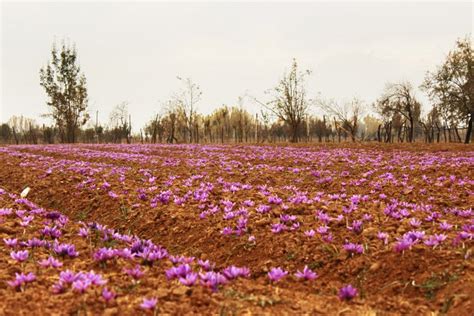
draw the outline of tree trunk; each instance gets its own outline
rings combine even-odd
[[[466,133],[466,135],[464,143],[466,144],[470,143],[471,136],[473,127],[473,121],[474,113],[471,113],[470,118],[468,123],[468,127]]]
[[[460,136],[458,130],[457,126],[454,126],[454,130],[457,140],[457,142],[461,143],[462,141]]]
[[[291,142],[293,143],[297,143],[298,141],[298,124],[294,123],[292,124],[291,125]]]

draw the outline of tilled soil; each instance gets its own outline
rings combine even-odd
[[[11,249],[2,242],[0,246],[0,314],[12,315],[79,314],[153,314],[140,308],[143,298],[158,298],[156,313],[173,314],[340,314],[422,315],[435,314],[472,315],[474,311],[473,236],[474,232],[473,189],[474,152],[472,146],[448,145],[406,145],[284,146],[118,145],[57,145],[53,146],[16,146],[0,147],[0,187],[6,192],[0,196],[0,208],[13,210],[13,214],[0,216],[0,238],[16,238],[23,242],[33,237],[49,239],[39,233],[46,225],[55,225],[37,214],[30,224],[24,227],[15,211],[42,209],[46,212],[57,210],[69,218],[58,241],[75,245],[79,255],[74,258],[60,258],[64,265],[58,269],[39,267],[38,261],[54,254],[47,247],[30,251],[27,262],[19,263],[11,258]],[[94,253],[102,247],[124,248],[130,245],[125,242],[78,236],[79,229],[91,222],[97,222],[123,234],[151,240],[174,256],[195,257],[191,267],[199,273],[198,259],[211,261],[218,272],[231,265],[250,268],[250,276],[232,280],[215,291],[198,283],[189,287],[166,277],[164,272],[175,265],[166,258],[150,266],[137,259],[118,258],[105,262],[94,261]],[[53,294],[52,287],[59,278],[59,272],[69,269],[76,272],[93,270],[108,280],[106,285],[92,287],[82,294],[70,288],[59,294]],[[6,283],[14,278],[16,272],[34,272],[38,279],[17,290]],[[404,251],[396,251],[397,241],[411,231],[422,231],[425,235]],[[350,301],[341,301],[337,295],[340,288],[349,283],[358,289],[358,295]],[[318,278],[311,281],[298,280],[293,274],[307,266],[318,274]],[[139,281],[134,281],[122,270],[140,263],[145,274]],[[280,267],[290,273],[279,282],[271,282],[266,274],[274,267]],[[363,254],[349,254],[344,247],[348,242],[363,246]],[[114,291],[117,297],[107,304],[101,296],[103,286]],[[430,245],[430,236],[445,235],[440,244]],[[18,196],[27,187],[31,188],[27,197],[27,204]],[[362,231],[353,230],[354,221],[362,221]],[[377,237],[380,231],[388,234],[387,243]],[[317,230],[326,225],[332,238]],[[246,219],[246,224],[239,228],[239,219]],[[312,238],[305,234],[310,230],[316,231]],[[275,231],[275,225],[283,227],[281,232]],[[293,215],[297,218],[288,220],[284,217]]]

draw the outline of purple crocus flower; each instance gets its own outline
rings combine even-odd
[[[350,284],[343,287],[339,290],[339,295],[340,300],[346,300],[348,301],[352,299],[356,296],[357,296],[358,292],[357,288],[355,288],[351,285]]]
[[[129,248],[122,248],[124,249],[119,249],[115,250],[115,256],[125,259],[133,259],[135,255],[133,254]]]
[[[50,267],[57,268],[62,266],[63,264],[63,263],[51,256],[47,259],[44,259],[38,262],[40,266],[44,267],[45,268]]]
[[[342,247],[352,256],[355,254],[362,254],[364,251],[364,249],[362,245],[353,243],[347,243]]]
[[[102,275],[95,273],[93,270],[87,273],[83,274],[82,273],[83,279],[89,280],[92,285],[96,285],[98,286],[105,285],[107,282],[107,280],[103,279]]]
[[[397,252],[403,252],[408,249],[410,249],[414,243],[412,240],[404,238],[400,238],[402,239],[397,239],[399,240],[395,243],[394,250]]]
[[[289,273],[279,267],[276,268],[272,268],[268,274],[269,279],[274,282],[277,282],[283,278]]]
[[[287,229],[287,226],[281,223],[278,223],[270,225],[272,226],[271,231],[274,233],[279,233]]]
[[[349,226],[348,228],[349,230],[355,232],[353,233],[360,234],[363,230],[363,222],[359,220],[356,220],[352,222],[352,226]]]
[[[54,283],[52,287],[52,291],[54,294],[58,294],[63,293],[66,289],[66,287],[63,281],[59,280],[58,282]]]
[[[78,256],[78,252],[76,250],[74,245],[70,244],[60,244],[56,242],[53,246],[53,249],[55,253],[59,255],[64,257],[67,256],[72,257],[76,257]]]
[[[106,262],[104,261],[110,260],[114,258],[116,253],[114,249],[110,248],[103,247],[96,251],[93,255],[94,260],[101,262]]]
[[[205,260],[198,259],[198,265],[205,271],[209,271],[213,270],[213,269],[215,265],[210,263],[210,261],[208,260],[203,261]]]
[[[133,279],[137,280],[144,276],[144,272],[141,270],[140,265],[137,265],[133,268],[125,268],[124,271],[127,275],[131,276]]]
[[[183,264],[177,267],[173,267],[165,271],[166,276],[168,280],[174,279],[175,278],[184,277],[193,270],[191,268],[188,264]]]
[[[435,247],[439,245],[445,240],[446,240],[447,236],[443,234],[434,234],[436,235],[430,236],[426,241],[425,239],[424,244],[428,246]]]
[[[27,261],[29,254],[28,250],[22,250],[24,251],[18,250],[20,251],[12,251],[10,254],[11,258],[19,262]]]
[[[107,286],[106,288],[105,286],[102,291],[102,296],[104,300],[108,303],[114,299],[115,299],[116,295],[113,291],[108,290]]]
[[[82,228],[80,228],[79,231],[78,235],[85,238],[88,237],[89,233],[90,232],[88,228],[84,227]]]
[[[144,298],[142,304],[139,306],[143,309],[151,310],[155,308],[157,303],[157,299],[156,298],[152,298],[150,299]]]
[[[313,272],[308,266],[305,266],[302,272],[298,270],[295,274],[296,277],[300,279],[309,280],[313,280],[317,278],[318,277],[317,273]]]
[[[35,237],[34,237],[25,242],[21,242],[22,245],[27,247],[29,248],[33,248],[44,247],[49,244],[44,240],[41,240]]]
[[[180,277],[179,280],[182,284],[189,287],[190,286],[194,285],[197,280],[198,276],[197,273],[191,272],[184,277]]]
[[[410,219],[409,223],[412,227],[417,228],[421,226],[422,222],[416,218],[411,218],[413,219]]]
[[[439,224],[440,230],[441,228],[444,232],[445,231],[449,230],[454,226],[450,224],[445,221]]]
[[[233,233],[233,229],[230,227],[225,227],[221,230],[221,234],[226,235],[231,235]]]
[[[314,237],[315,236],[315,232],[312,228],[311,230],[308,230],[304,232],[305,236],[309,237],[310,238]]]
[[[48,212],[45,216],[45,218],[49,219],[54,221],[55,220],[59,219],[61,217],[61,213],[57,211],[50,211],[52,212]]]
[[[111,191],[109,191],[108,194],[111,198],[116,199],[119,197],[115,192]]]
[[[83,293],[88,289],[91,284],[91,281],[87,279],[83,280],[77,280],[72,283],[72,286],[73,290],[77,292],[82,294]]]
[[[232,266],[230,266],[228,267],[222,271],[223,275],[229,280],[234,279],[240,277],[249,277],[250,275],[250,271],[248,268],[244,267],[240,268],[241,267]]]
[[[389,237],[388,233],[383,232],[379,232],[377,233],[377,237],[380,241],[381,239],[386,245],[388,242],[388,237]]]
[[[39,232],[44,236],[49,236],[54,239],[58,239],[62,234],[60,230],[55,226],[51,227],[50,226],[46,226]]]
[[[211,271],[212,272],[207,272],[203,274],[201,272],[200,277],[200,278],[204,286],[211,288],[213,292],[217,291],[219,285],[227,283],[228,281],[225,276],[220,273]]]
[[[14,239],[12,238],[8,239],[4,238],[3,240],[5,244],[9,247],[13,248],[17,246],[18,245],[18,241],[15,237]]]
[[[318,227],[316,231],[320,234],[323,235],[327,234],[329,230],[329,227],[327,225],[323,225],[323,226]]]
[[[70,270],[60,271],[60,281],[64,283],[68,284],[72,283],[78,279],[78,275]]]
[[[32,282],[35,280],[36,280],[36,275],[31,272],[27,274],[21,273],[15,273],[15,279],[7,282],[10,286],[15,288],[18,289],[24,284]]]

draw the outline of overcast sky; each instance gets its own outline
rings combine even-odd
[[[420,3],[392,2],[377,3],[373,2],[257,3],[172,3],[146,2],[16,3],[2,1],[1,6],[1,102],[0,121],[6,121],[12,115],[23,115],[37,118],[48,111],[45,94],[39,83],[39,69],[49,61],[52,43],[66,38],[76,43],[81,67],[87,78],[90,113],[99,110],[99,119],[106,124],[111,108],[123,101],[128,101],[135,129],[146,122],[155,113],[160,111],[160,101],[165,101],[181,86],[176,76],[189,77],[201,86],[204,95],[198,106],[201,112],[209,113],[221,104],[235,105],[239,95],[249,94],[265,100],[263,91],[275,85],[294,57],[302,67],[313,71],[308,87],[310,95],[346,101],[355,95],[369,103],[374,101],[389,81],[410,80],[416,87],[422,82],[425,72],[440,64],[457,39],[473,33],[473,2],[424,2]],[[245,108],[255,112],[255,105],[246,100]],[[427,103],[421,91],[416,94]]]

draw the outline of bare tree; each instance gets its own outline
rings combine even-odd
[[[294,58],[293,61],[290,72],[285,74],[276,87],[265,92],[272,95],[272,100],[266,103],[261,102],[254,98],[256,102],[273,113],[279,119],[287,124],[290,128],[291,142],[298,142],[300,129],[309,107],[310,100],[307,99],[305,84],[306,77],[312,73],[308,70],[302,71],[298,71],[298,64]]]
[[[414,137],[415,125],[419,122],[420,118],[421,105],[414,96],[413,88],[409,82],[402,82],[400,83],[391,83],[387,84],[384,92],[381,98],[376,101],[375,106],[377,110],[382,117],[394,118],[398,115],[400,115],[402,120],[402,125],[407,124],[408,131],[407,140],[409,142],[414,142]]]
[[[177,79],[183,82],[184,86],[179,92],[174,95],[174,100],[176,103],[178,111],[185,123],[185,128],[189,138],[189,142],[194,142],[197,138],[194,134],[195,126],[195,122],[197,111],[197,103],[201,100],[202,92],[199,86],[195,83],[189,78],[184,79],[178,76]]]
[[[128,143],[132,142],[131,141],[131,127],[130,116],[128,112],[128,102],[125,101],[115,106],[111,113],[109,117],[111,131],[113,138],[113,142],[120,142],[124,137]]]
[[[346,102],[342,105],[333,100],[323,101],[325,100],[319,100],[318,103],[323,111],[324,111],[329,115],[333,116],[335,120],[336,129],[339,129],[350,135],[352,141],[355,142],[359,125],[360,116],[362,115],[363,105],[361,100],[355,98],[349,102]]]

